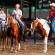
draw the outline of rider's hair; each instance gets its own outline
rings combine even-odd
[[[20,9],[20,5],[18,4],[14,5],[16,6],[17,5]]]
[[[4,9],[0,9],[4,11],[6,10]]]

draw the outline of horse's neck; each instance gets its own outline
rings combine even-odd
[[[43,27],[43,26],[39,21],[38,26],[41,30]]]
[[[38,19],[38,20],[42,25],[47,24],[47,21],[44,19]]]

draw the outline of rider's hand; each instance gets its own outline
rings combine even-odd
[[[50,23],[51,23],[50,19],[49,22]]]
[[[16,20],[19,21],[19,18]]]
[[[16,13],[15,14],[16,16]]]
[[[46,18],[49,19],[49,17]]]

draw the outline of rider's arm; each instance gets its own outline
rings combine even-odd
[[[21,15],[18,19],[17,17],[17,21],[19,21],[19,18],[23,18],[22,17]]]
[[[15,11],[14,9],[11,16],[15,16],[16,14],[15,15]]]
[[[49,16],[48,15],[47,19],[50,19],[52,13],[51,12],[53,11],[50,11]]]
[[[20,9],[20,17],[18,18],[22,18],[22,11]]]

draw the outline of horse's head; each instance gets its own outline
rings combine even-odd
[[[38,23],[38,19],[34,20],[33,21],[31,24],[31,29],[35,29],[37,27]]]
[[[12,22],[12,16],[9,15],[8,18],[8,24],[11,24]]]
[[[38,18],[35,19],[37,20],[33,20],[33,22],[31,24],[31,35],[35,34],[34,33],[34,29],[38,26]]]
[[[11,15],[9,16],[8,17],[8,24],[14,23],[12,24],[17,24],[17,22]]]

